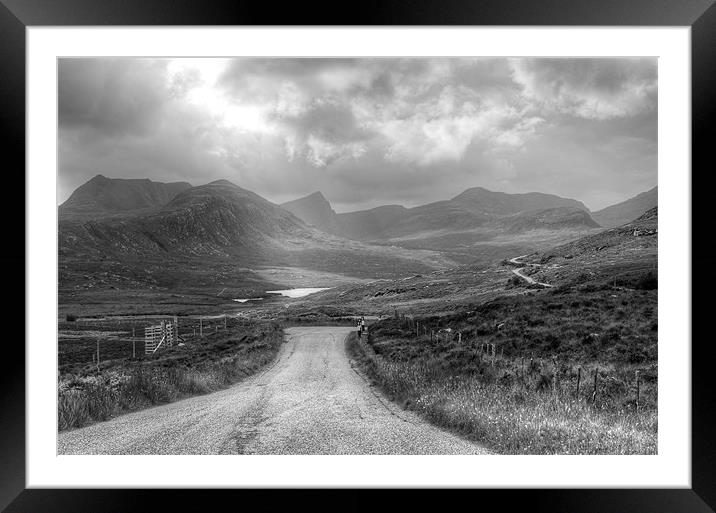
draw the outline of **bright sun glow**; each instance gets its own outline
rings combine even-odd
[[[193,72],[197,74],[196,82],[192,84],[186,94],[186,99],[193,104],[203,107],[222,125],[239,130],[257,133],[267,133],[273,131],[271,126],[266,120],[266,109],[256,105],[239,104],[231,100],[218,85],[221,74],[226,68],[228,59],[180,59],[172,60],[168,67],[170,80],[181,73]]]

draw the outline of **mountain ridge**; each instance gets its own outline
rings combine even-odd
[[[161,207],[170,201],[178,194],[192,187],[188,182],[173,182],[169,183],[155,182],[149,179],[132,179],[108,178],[103,175],[98,174],[75,190],[66,201],[59,205],[58,212],[60,218],[92,218],[116,215],[124,215],[150,211]]]
[[[468,230],[487,225],[500,226],[499,219],[522,214],[525,219],[531,211],[535,217],[545,217],[550,209],[553,216],[561,211],[571,219],[550,223],[535,221],[531,223],[525,221],[512,227],[512,231],[518,230],[521,225],[524,230],[579,225],[585,228],[592,228],[600,226],[590,217],[589,211],[584,204],[576,200],[538,192],[514,194],[491,191],[481,187],[475,187],[466,190],[449,200],[441,200],[410,208],[399,205],[384,205],[370,209],[336,214],[327,199],[318,191],[282,205],[304,221],[326,232],[356,240],[368,241],[375,240],[384,240],[443,230]],[[582,211],[585,215],[576,215],[574,211]]]

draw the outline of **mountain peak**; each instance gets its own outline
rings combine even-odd
[[[158,208],[166,204],[182,191],[191,188],[191,184],[184,182],[168,183],[154,182],[148,179],[133,179],[111,178],[98,174],[76,189],[70,196],[59,208],[59,214],[63,217],[83,219],[142,212]]]
[[[329,202],[319,190],[306,196],[282,204],[281,207],[290,212],[295,216],[307,223],[329,233],[339,233],[337,215],[331,206]]]
[[[321,200],[327,202],[326,198],[325,197],[321,192],[322,191],[316,191],[304,197],[304,199],[308,199]]]

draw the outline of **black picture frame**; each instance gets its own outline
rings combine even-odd
[[[287,499],[285,493],[271,490],[97,490],[25,489],[25,352],[19,340],[24,338],[24,323],[38,321],[25,318],[25,282],[17,270],[25,266],[25,225],[18,222],[18,211],[25,212],[25,141],[25,28],[34,26],[95,25],[412,25],[691,26],[692,43],[692,269],[713,270],[716,257],[710,250],[710,198],[716,165],[708,128],[714,124],[716,77],[716,7],[713,0],[501,0],[480,1],[458,0],[368,0],[349,8],[338,3],[288,3],[279,7],[265,2],[172,0],[0,0],[0,136],[4,164],[3,233],[9,244],[0,256],[5,275],[5,296],[11,298],[5,307],[6,335],[1,358],[6,363],[0,375],[0,510],[11,512],[149,511],[157,509],[205,510],[218,499],[246,507],[253,502],[272,508]],[[418,490],[400,496],[401,507],[449,507],[449,503],[499,503],[500,510],[563,511],[707,512],[716,510],[716,438],[714,434],[716,403],[711,380],[714,352],[707,319],[712,303],[709,299],[710,279],[699,274],[692,282],[692,489],[523,489],[451,491],[449,496]],[[294,504],[310,503],[313,509],[327,507],[373,509],[393,491],[344,491],[341,497],[333,497],[336,491],[303,490],[292,492]],[[669,341],[685,345],[690,341]]]

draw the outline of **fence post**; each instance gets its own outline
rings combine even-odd
[[[224,330],[227,330],[227,317],[225,312],[224,317]]]
[[[200,315],[199,322],[199,334],[200,338],[203,337],[203,327],[202,318]]]
[[[97,349],[97,369],[99,372],[100,368],[100,349],[99,338],[96,339]]]
[[[639,408],[640,396],[640,372],[638,369],[636,372],[636,411],[638,412]]]
[[[592,397],[592,403],[596,403],[597,394],[598,380],[598,370],[599,369],[595,368],[594,375],[594,387]]]
[[[461,343],[461,331],[459,334],[458,343]]]
[[[556,395],[557,390],[558,370],[558,366],[557,362],[555,358],[552,359],[553,363],[553,367],[554,367],[552,384],[553,390],[553,395]]]
[[[581,379],[581,367],[582,366],[578,367],[577,378],[576,393],[576,397],[579,398],[580,385]]]

